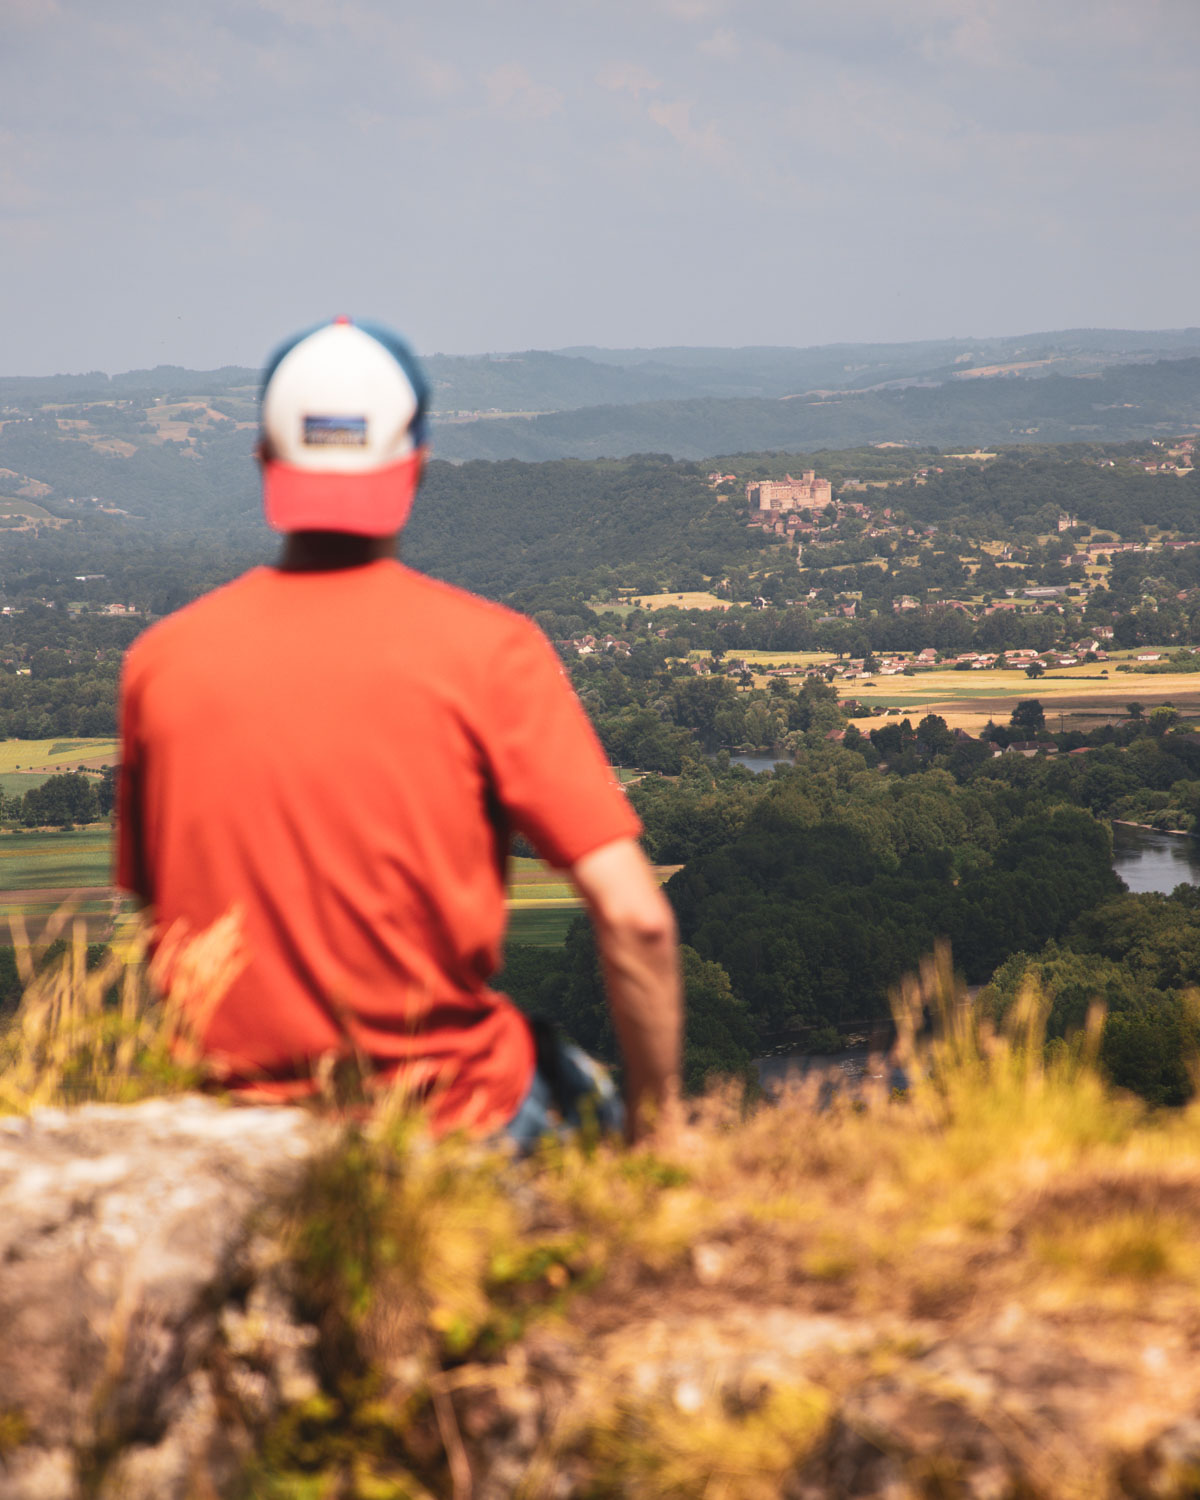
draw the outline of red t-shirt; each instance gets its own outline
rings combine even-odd
[[[387,1076],[399,1068],[428,1102],[435,1128],[492,1129],[512,1116],[527,1091],[533,1068],[532,1041],[519,1011],[487,985],[499,965],[505,920],[504,869],[510,832],[523,832],[547,859],[561,867],[641,829],[548,642],[530,620],[389,561],[316,574],[259,568],[153,626],[128,651],[122,683],[122,754],[117,855],[119,883],[153,905],[157,931],[199,932],[233,909],[238,912],[249,963],[202,1028],[204,1049],[239,1081],[285,1094],[305,1091],[317,1058],[356,1053]]]

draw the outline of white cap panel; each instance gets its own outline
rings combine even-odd
[[[321,328],[289,350],[274,370],[264,395],[261,415],[262,429],[276,460],[317,473],[367,473],[400,460],[414,450],[411,426],[419,403],[404,369],[379,341],[350,323],[334,323]]]

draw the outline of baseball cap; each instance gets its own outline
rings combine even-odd
[[[264,372],[260,403],[264,508],[268,524],[278,531],[327,530],[371,536],[391,535],[406,522],[420,477],[427,438],[428,384],[415,358],[401,337],[380,325],[340,317],[297,335],[274,352]]]

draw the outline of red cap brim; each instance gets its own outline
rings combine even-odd
[[[390,466],[362,474],[315,472],[274,460],[264,462],[262,470],[264,508],[268,524],[278,532],[331,531],[370,536],[388,536],[400,531],[408,518],[421,474],[425,452],[421,447]]]

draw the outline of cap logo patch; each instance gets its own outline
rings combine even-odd
[[[306,415],[303,420],[304,442],[306,446],[363,447],[367,445],[367,416]]]

